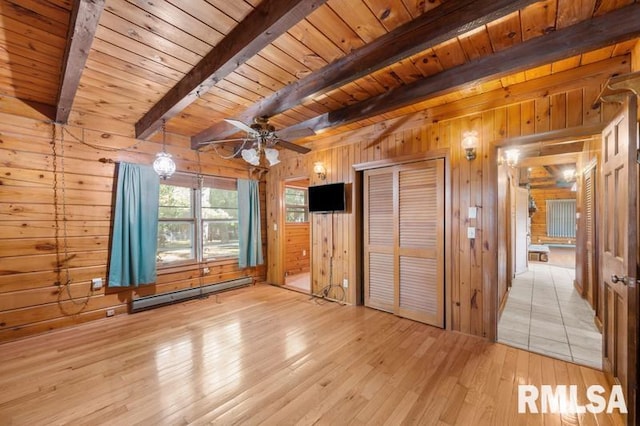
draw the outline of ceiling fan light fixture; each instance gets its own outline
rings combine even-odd
[[[244,149],[241,151],[241,155],[244,160],[248,163],[255,166],[258,166],[260,162],[260,158],[256,150],[257,149],[252,148],[250,149]]]
[[[270,166],[273,166],[279,163],[280,163],[279,157],[278,159],[279,154],[278,150],[273,148],[265,148],[264,150],[265,156],[268,161]]]

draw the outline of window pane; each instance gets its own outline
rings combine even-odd
[[[303,223],[308,221],[307,219],[307,215],[305,211],[287,211],[286,220],[287,222],[292,223]]]
[[[170,219],[179,218],[193,218],[192,199],[191,195],[192,191],[190,188],[167,185],[160,185],[159,210],[159,218],[163,219],[164,218]]]
[[[207,259],[225,257],[237,257],[239,252],[238,239],[238,205],[237,190],[233,189],[207,188],[203,188],[201,196],[202,212],[202,227],[203,257]]]
[[[158,234],[158,240],[157,261],[165,263],[170,262],[193,259],[194,253],[193,223],[187,222],[179,222],[163,221],[159,223]]]
[[[306,205],[306,199],[307,199],[306,195],[307,189],[294,188],[287,187],[285,190],[285,205],[295,205],[302,206]]]
[[[204,220],[202,225],[203,235],[203,249],[205,258],[214,258],[221,257],[238,256],[239,251],[238,238],[238,224],[237,220]]]

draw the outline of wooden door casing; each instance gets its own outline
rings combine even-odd
[[[635,399],[637,348],[636,322],[637,318],[636,283],[637,265],[637,166],[635,161],[637,149],[637,101],[635,96],[628,96],[623,105],[622,111],[604,130],[602,136],[602,153],[601,170],[599,178],[599,192],[600,210],[599,221],[600,282],[603,288],[603,368],[612,381],[622,386],[629,411],[627,423],[635,425]]]

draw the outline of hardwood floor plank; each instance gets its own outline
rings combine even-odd
[[[589,384],[599,384],[610,390],[603,373],[454,332],[449,332],[367,308],[315,302],[306,295],[266,285],[259,285],[132,315],[123,315],[0,345],[3,367],[0,371],[0,423],[24,425],[63,424],[95,425],[106,424],[354,424],[512,425],[529,424],[620,424],[620,416],[605,414],[518,414],[518,384],[577,384],[582,392]]]

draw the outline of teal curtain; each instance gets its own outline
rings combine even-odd
[[[261,234],[261,223],[258,180],[238,179],[238,215],[239,237],[239,259],[238,263],[241,268],[255,266],[263,263],[262,243]]]
[[[117,180],[109,270],[108,286],[113,287],[124,287],[137,286],[141,284],[152,283],[156,282],[156,261],[159,201],[159,178],[152,167],[121,162],[118,167]]]

